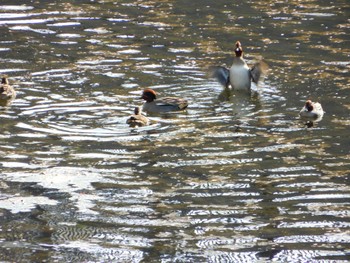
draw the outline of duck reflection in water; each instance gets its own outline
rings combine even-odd
[[[213,66],[209,67],[209,72],[210,76],[216,78],[219,83],[223,85],[225,89],[225,93],[229,93],[233,90],[237,91],[241,91],[251,93],[251,84],[253,81],[256,85],[263,79],[264,75],[266,75],[268,68],[267,64],[262,61],[257,62],[251,69],[246,62],[243,57],[243,49],[241,44],[238,40],[235,45],[235,56],[232,65],[229,69],[225,67],[219,66]]]
[[[3,76],[1,81],[0,88],[0,106],[7,106],[15,99],[16,95],[16,93],[14,89],[9,83],[7,76]]]

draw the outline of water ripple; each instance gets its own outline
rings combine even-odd
[[[349,154],[348,117],[349,106],[348,63],[345,58],[349,58],[347,0],[339,0],[336,5],[320,1],[308,2],[289,1],[287,5],[274,1],[246,1],[221,3],[209,0],[201,6],[194,2],[150,1],[95,1],[91,4],[63,0],[53,4],[48,1],[32,1],[30,5],[0,5],[0,20],[3,38],[0,42],[2,74],[7,74],[17,93],[17,98],[8,107],[0,107],[0,189],[0,253],[2,261],[73,262],[281,262],[347,261],[349,234]],[[231,65],[235,40],[241,40],[249,66],[262,56],[270,68],[264,81],[252,87],[251,95],[225,90],[214,80],[207,77],[207,67],[213,65]],[[150,115],[151,125],[138,128],[130,128],[125,122],[135,107],[142,105],[141,90],[148,87],[153,88],[162,96],[186,97],[190,103],[186,111],[168,114]],[[322,121],[304,124],[298,117],[298,112],[307,99],[321,102],[326,112]]]
[[[329,235],[331,234],[319,235],[295,235],[283,237],[276,238],[274,241],[280,243],[339,243],[350,243],[350,237],[349,233],[346,233],[336,234]]]
[[[208,262],[212,263],[227,262],[257,262],[258,260],[257,256],[257,252],[229,252],[221,251],[213,253],[210,253],[208,258]]]
[[[45,29],[34,29],[28,26],[15,26],[11,27],[12,30],[29,31],[36,32],[34,33],[47,34],[55,34],[56,32],[51,30]]]
[[[77,261],[85,261],[89,259],[95,258],[96,260],[119,261],[141,262],[144,257],[144,253],[139,250],[127,248],[106,248],[97,244],[94,244],[90,242],[84,241],[73,241],[61,244],[56,247],[57,250],[64,249],[74,250],[81,251],[86,253],[88,258],[65,258],[67,259],[61,258],[62,260]]]
[[[328,228],[336,228],[334,229],[343,228],[349,228],[350,224],[349,222],[331,221],[309,221],[305,222],[301,221],[299,222],[294,222],[296,223],[288,222],[284,222],[278,225],[279,228],[321,228],[319,229]]]
[[[31,10],[35,8],[33,6],[23,5],[1,5],[0,8],[2,10],[20,11],[22,11]]]
[[[24,20],[0,20],[0,25],[4,25],[21,24],[43,24],[54,20],[52,19],[26,19]]]
[[[245,158],[239,159],[235,158],[231,159],[227,159],[223,158],[224,159],[218,159],[218,158],[214,160],[209,159],[197,160],[188,160],[184,161],[180,160],[176,162],[159,162],[155,165],[157,166],[164,167],[172,167],[193,166],[203,166],[222,165],[237,164],[255,163],[263,161],[263,159],[261,158]]]

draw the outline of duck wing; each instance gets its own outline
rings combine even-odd
[[[228,87],[230,83],[229,75],[230,75],[229,69],[226,68],[222,66],[212,66],[210,67],[209,68],[209,76],[216,79],[220,84],[226,87]]]
[[[265,62],[261,61],[260,61],[254,65],[250,70],[250,74],[253,82],[257,84],[267,73],[268,68],[269,68],[267,64]]]
[[[181,110],[187,108],[188,104],[188,101],[185,99],[173,97],[163,97],[165,98],[158,99],[155,101],[157,105],[157,106],[164,107],[171,107],[176,108],[179,110]]]
[[[313,104],[315,111],[320,112],[324,113],[322,112],[324,112],[321,104],[317,102],[315,104],[314,102],[314,106]]]

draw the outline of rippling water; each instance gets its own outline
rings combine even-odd
[[[345,262],[349,256],[350,231],[349,214],[350,193],[349,86],[349,3],[345,0],[333,2],[315,1],[244,1],[240,3],[229,1],[82,1],[2,1],[0,5],[0,74],[7,74],[18,95],[10,106],[0,108],[1,131],[0,136],[0,259],[5,262],[306,262]],[[218,83],[207,77],[206,70],[209,65],[230,65],[235,40],[241,40],[249,64],[262,57],[270,66],[269,75],[259,87],[254,86],[252,96],[225,93]],[[191,101],[187,111],[174,114],[150,116],[152,125],[136,129],[130,128],[125,123],[135,106],[140,104],[141,89],[151,87],[164,96],[181,96]],[[322,103],[326,113],[320,122],[306,123],[298,118],[298,112],[308,98]]]

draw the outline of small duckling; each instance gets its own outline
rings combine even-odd
[[[268,65],[262,61],[258,62],[250,69],[243,57],[243,49],[240,41],[237,41],[235,45],[235,55],[232,65],[229,69],[225,67],[219,66],[210,67],[211,76],[217,79],[225,88],[229,88],[230,85],[233,90],[238,90],[250,92],[251,90],[251,82],[258,84],[264,74],[266,74],[268,67]]]
[[[299,113],[300,116],[306,118],[310,118],[314,119],[323,118],[321,117],[325,114],[324,113],[323,109],[320,103],[316,102],[312,102],[311,100],[307,100],[304,106]]]
[[[148,125],[150,121],[149,120],[147,117],[141,114],[141,110],[140,107],[135,107],[134,112],[134,114],[129,117],[126,123],[130,125],[132,127],[139,127]]]
[[[143,106],[143,111],[150,112],[158,113],[176,111],[180,111],[186,109],[188,105],[188,101],[186,99],[174,97],[165,97],[157,99],[157,95],[155,91],[151,89],[144,89],[143,93],[141,98],[145,100],[146,101]]]
[[[9,84],[8,80],[6,76],[3,76],[1,81],[0,88],[0,104],[1,106],[5,106],[9,104],[11,101],[15,99],[16,95],[16,93],[13,87],[9,85]]]

